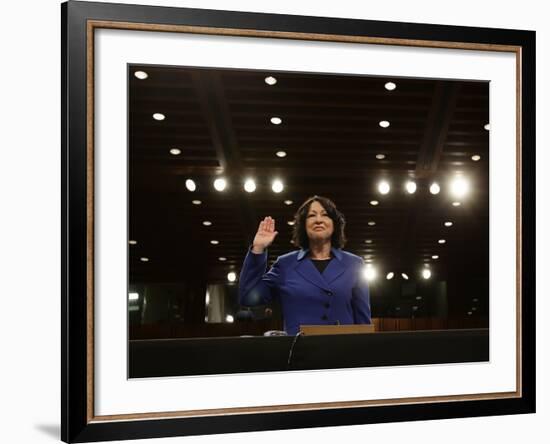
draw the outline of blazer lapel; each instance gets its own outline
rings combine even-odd
[[[305,279],[322,289],[330,290],[329,284],[345,272],[345,267],[342,262],[342,257],[341,252],[332,248],[333,258],[329,263],[322,275],[307,256],[307,250],[301,250],[298,256],[298,262],[295,270]]]
[[[315,266],[308,257],[304,257],[299,259],[297,263],[296,268],[297,273],[301,275],[305,279],[318,287],[322,289],[329,290],[328,286],[324,279]]]
[[[329,284],[336,279],[342,274],[343,274],[346,268],[342,262],[341,257],[335,256],[329,263],[322,276],[328,285]]]

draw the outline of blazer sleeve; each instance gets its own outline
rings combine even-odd
[[[244,261],[239,280],[239,304],[245,306],[252,306],[265,304],[269,304],[278,294],[278,288],[282,280],[280,263],[278,258],[269,271],[265,272],[267,265],[267,251],[261,254],[255,254],[249,249]]]
[[[356,283],[352,290],[352,298],[351,302],[353,310],[354,322],[356,324],[371,324],[371,317],[370,298],[368,285],[366,279],[363,277],[361,272],[364,266],[364,262],[361,258],[358,262]]]

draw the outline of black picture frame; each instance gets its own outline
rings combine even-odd
[[[61,5],[62,41],[62,274],[62,390],[61,434],[64,442],[81,442],[282,429],[526,413],[535,411],[535,32],[527,31],[297,16],[70,1]],[[517,292],[521,295],[518,322],[519,379],[517,392],[491,397],[470,397],[463,400],[439,399],[420,402],[351,405],[344,403],[314,408],[293,407],[282,409],[242,409],[224,415],[218,411],[199,415],[139,413],[133,416],[95,417],[93,406],[93,305],[92,252],[93,222],[90,207],[93,203],[93,184],[89,171],[93,166],[88,149],[93,142],[88,123],[93,117],[89,94],[90,61],[94,54],[90,52],[89,41],[94,29],[90,22],[121,23],[124,29],[130,29],[137,24],[156,25],[169,28],[178,26],[239,31],[243,34],[257,33],[282,37],[299,34],[314,39],[341,40],[361,38],[412,45],[417,42],[441,48],[482,45],[486,47],[506,46],[514,49],[518,57],[518,73],[520,80],[518,118],[520,125],[518,148],[521,181],[516,198],[521,208],[518,221],[518,266],[520,271]],[[328,363],[321,363],[320,368],[334,368]]]

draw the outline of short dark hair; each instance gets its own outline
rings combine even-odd
[[[336,207],[333,201],[323,196],[314,195],[306,200],[299,208],[295,214],[292,238],[292,242],[294,245],[304,249],[309,247],[309,240],[306,229],[306,218],[311,204],[315,201],[319,202],[323,207],[333,222],[334,230],[331,239],[332,246],[336,248],[343,248],[346,242],[344,231],[345,225],[345,219],[342,213]]]

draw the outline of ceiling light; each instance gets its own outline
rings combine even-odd
[[[264,80],[266,84],[271,86],[276,84],[277,83],[277,79],[276,78],[272,76],[269,76],[264,79]]]
[[[129,240],[129,244],[132,245],[136,245],[137,243],[137,241],[133,240]]]
[[[432,255],[432,257],[431,255],[432,259],[436,260],[437,259],[440,257],[437,255]]]
[[[293,201],[291,200],[286,200],[283,202],[287,205],[292,205],[293,203]]]
[[[221,261],[225,261],[228,259],[225,257],[219,257],[218,259]]]
[[[227,323],[232,323],[234,322],[234,318],[233,316],[228,314],[225,319]]]
[[[375,226],[376,224],[376,222],[374,221],[368,221],[367,225],[368,224],[370,226]]]
[[[428,279],[430,279],[431,275],[431,271],[428,269],[423,269],[422,272],[422,277],[427,280]]]
[[[447,227],[449,227],[453,225],[453,223],[449,221],[445,221],[447,222],[444,222],[444,225]]]
[[[371,200],[370,203],[372,206],[376,206],[380,203],[376,200]]]
[[[282,123],[282,119],[279,117],[271,117],[270,121],[271,121],[272,124],[276,125],[280,125]]]
[[[378,185],[378,190],[382,195],[388,194],[391,188],[389,183],[387,181],[383,180],[384,181],[380,181]]]
[[[202,201],[198,200],[192,200],[192,204],[197,205],[201,205],[202,203]]]
[[[383,128],[388,128],[390,126],[390,122],[385,120],[379,122],[379,126]]]
[[[446,242],[446,240],[444,239],[439,239],[438,242],[440,244],[445,244]]]
[[[224,191],[227,185],[227,181],[223,178],[219,178],[214,181],[214,187],[218,192]]]
[[[277,151],[276,154],[278,157],[282,158],[286,157],[287,153],[284,151]]]
[[[139,300],[139,293],[131,292],[133,293],[129,293],[129,300],[132,301]]]
[[[227,274],[227,278],[229,282],[235,282],[236,278],[236,273],[234,272],[230,272]]]
[[[153,116],[154,119],[158,121],[161,121],[165,119],[165,115],[161,113],[154,113]]]
[[[406,280],[409,280],[409,278],[407,274],[403,273],[401,273],[402,278]]]
[[[186,188],[190,191],[193,192],[196,190],[196,183],[191,179],[187,179],[185,183]]]
[[[213,222],[209,221],[206,220],[201,223],[205,226],[210,226],[213,224],[211,223]]]
[[[372,244],[373,241],[371,239],[367,239],[366,241],[365,239],[365,243],[370,244]]]
[[[218,245],[219,243],[219,241],[217,240],[212,240],[209,242],[213,245]]]
[[[470,311],[466,314],[471,315],[472,315],[472,312]]]
[[[146,257],[142,257],[141,256],[140,261],[144,262],[148,262],[149,260],[150,259]]]
[[[484,125],[484,129],[488,131],[490,130],[490,124],[488,123]]]
[[[384,154],[378,154],[374,157],[376,157],[376,159],[381,160],[385,159],[386,155]]]
[[[405,185],[406,191],[410,194],[414,194],[417,188],[417,186],[415,182],[413,181],[407,181]]]
[[[287,224],[291,226],[295,225],[295,221],[287,221]]]
[[[284,188],[284,186],[281,180],[277,179],[275,179],[272,183],[272,188],[273,192],[278,193],[282,192]]]
[[[472,160],[477,162],[478,161],[482,158],[478,155],[472,155],[471,158]]]
[[[392,82],[388,82],[385,84],[385,88],[389,91],[392,91],[396,89],[396,84]]]
[[[181,154],[181,150],[177,148],[174,148],[170,149],[170,154],[174,155],[178,155]]]
[[[456,207],[461,205],[461,202],[457,201],[453,202],[452,201],[452,205]]]
[[[254,180],[252,179],[247,179],[245,182],[244,187],[245,191],[250,193],[255,191],[256,189],[256,185]]]
[[[136,71],[134,74],[137,79],[143,80],[148,78],[148,74],[146,72],[142,71]]]
[[[462,198],[468,193],[469,189],[469,182],[463,177],[459,176],[454,178],[451,182],[450,186],[450,190],[453,196],[458,198]]]
[[[429,189],[431,194],[435,195],[439,193],[440,191],[440,187],[438,183],[434,182],[435,183],[432,183]]]
[[[386,276],[387,281],[388,280],[390,280],[394,277],[394,273],[393,272],[389,272]]]
[[[376,279],[377,275],[376,269],[370,264],[368,264],[364,267],[363,274],[364,272],[364,276],[368,281],[372,281]]]
[[[418,300],[422,300],[422,296],[418,296],[414,299]]]

